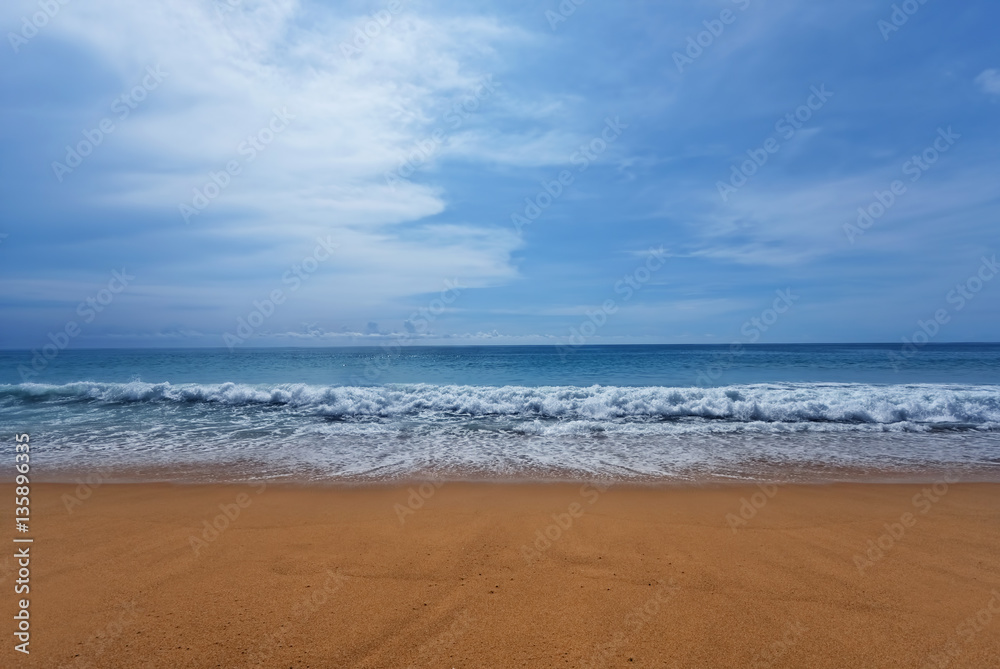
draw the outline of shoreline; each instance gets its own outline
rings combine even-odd
[[[339,489],[389,488],[432,483],[493,486],[574,485],[594,482],[619,488],[666,489],[723,488],[758,485],[803,486],[846,485],[919,485],[947,481],[951,483],[1000,484],[1000,467],[959,468],[950,467],[898,470],[881,470],[837,468],[835,473],[826,468],[822,471],[774,467],[768,471],[774,476],[708,474],[693,476],[645,476],[619,477],[603,475],[585,476],[575,472],[562,474],[558,472],[547,475],[495,475],[477,471],[462,475],[451,472],[443,474],[431,471],[392,477],[274,475],[268,476],[221,477],[216,471],[205,472],[203,467],[180,470],[164,467],[152,470],[90,468],[61,472],[54,476],[36,476],[35,482],[53,485],[128,485],[161,484],[182,486],[241,485],[265,484],[298,488]]]
[[[605,666],[669,667],[768,666],[775,667],[924,666],[937,654],[959,650],[951,666],[988,666],[1000,649],[1000,562],[1000,483],[883,484],[860,483],[654,487],[584,483],[446,483],[438,487],[424,482],[423,491],[411,484],[345,487],[229,484],[106,483],[79,494],[76,484],[32,483],[32,662],[57,667],[129,667],[140,657],[150,667],[272,666],[348,667]],[[978,631],[963,625],[991,606],[997,611]],[[0,580],[11,581],[10,558],[0,558]]]

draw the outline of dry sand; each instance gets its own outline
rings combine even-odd
[[[89,491],[69,485],[35,485],[32,490],[31,655],[13,652],[14,558],[0,558],[6,642],[0,665],[46,667],[597,667],[853,667],[1000,667],[1000,484],[957,484],[935,491],[928,485],[858,484],[779,487],[770,497],[756,487],[638,488],[450,483],[411,494],[406,487],[320,488],[143,484],[104,484]],[[216,537],[204,528],[221,514],[220,504],[234,517]],[[882,551],[863,555],[881,537]],[[555,538],[536,541],[547,530]]]

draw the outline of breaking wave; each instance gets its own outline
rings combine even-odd
[[[577,421],[618,423],[699,420],[744,423],[805,423],[855,425],[937,425],[959,429],[993,430],[1000,427],[1000,390],[997,386],[824,384],[809,383],[761,384],[706,388],[683,387],[555,386],[548,387],[431,385],[421,384],[370,387],[293,384],[253,385],[232,383],[212,384],[131,383],[78,382],[61,385],[34,384],[0,385],[0,403],[67,403],[82,402],[102,404],[166,403],[281,408],[300,414],[320,416],[340,421],[363,420],[478,418],[503,418],[516,421]]]

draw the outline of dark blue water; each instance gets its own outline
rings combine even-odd
[[[278,477],[318,480],[377,480],[424,476],[507,478],[597,477],[634,480],[766,479],[888,477],[930,478],[943,472],[968,478],[997,478],[1000,461],[1000,345],[932,345],[907,351],[896,345],[665,346],[515,347],[419,347],[393,342],[379,348],[323,349],[63,351],[49,360],[40,352],[0,352],[0,435],[30,432],[36,468],[56,480],[97,469],[113,476],[226,480]]]
[[[38,354],[39,366],[33,368],[31,352],[0,352],[0,384],[16,384],[25,381],[60,384],[83,380],[118,382],[222,383],[227,382],[254,384],[301,383],[320,385],[440,384],[505,386],[595,385],[638,386],[715,386],[763,383],[811,383],[828,382],[882,384],[940,383],[1000,384],[1000,344],[958,344],[928,345],[911,355],[898,344],[800,345],[755,345],[733,352],[729,346],[585,346],[579,347],[523,346],[442,347],[395,346],[390,344],[382,347],[309,349],[108,350],[63,351],[51,363]]]

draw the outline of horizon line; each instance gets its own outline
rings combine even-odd
[[[732,347],[738,345],[745,348],[754,348],[774,346],[899,346],[900,342],[861,342],[791,342],[745,343],[741,342],[719,343],[598,343],[578,344],[556,343],[525,343],[515,344],[457,343],[453,344],[407,343],[404,348],[482,348],[486,347],[533,348],[555,348],[638,347]],[[84,347],[60,349],[60,353],[69,352],[100,351],[146,351],[165,350],[216,351],[228,350],[226,346],[109,346],[99,347]],[[229,352],[234,353],[238,350],[249,351],[280,350],[364,349],[385,348],[388,341],[376,344],[304,345],[242,346]],[[939,346],[967,346],[1000,345],[1000,341],[941,341],[918,345],[920,349]],[[0,347],[0,353],[31,353],[38,349],[12,348]]]

